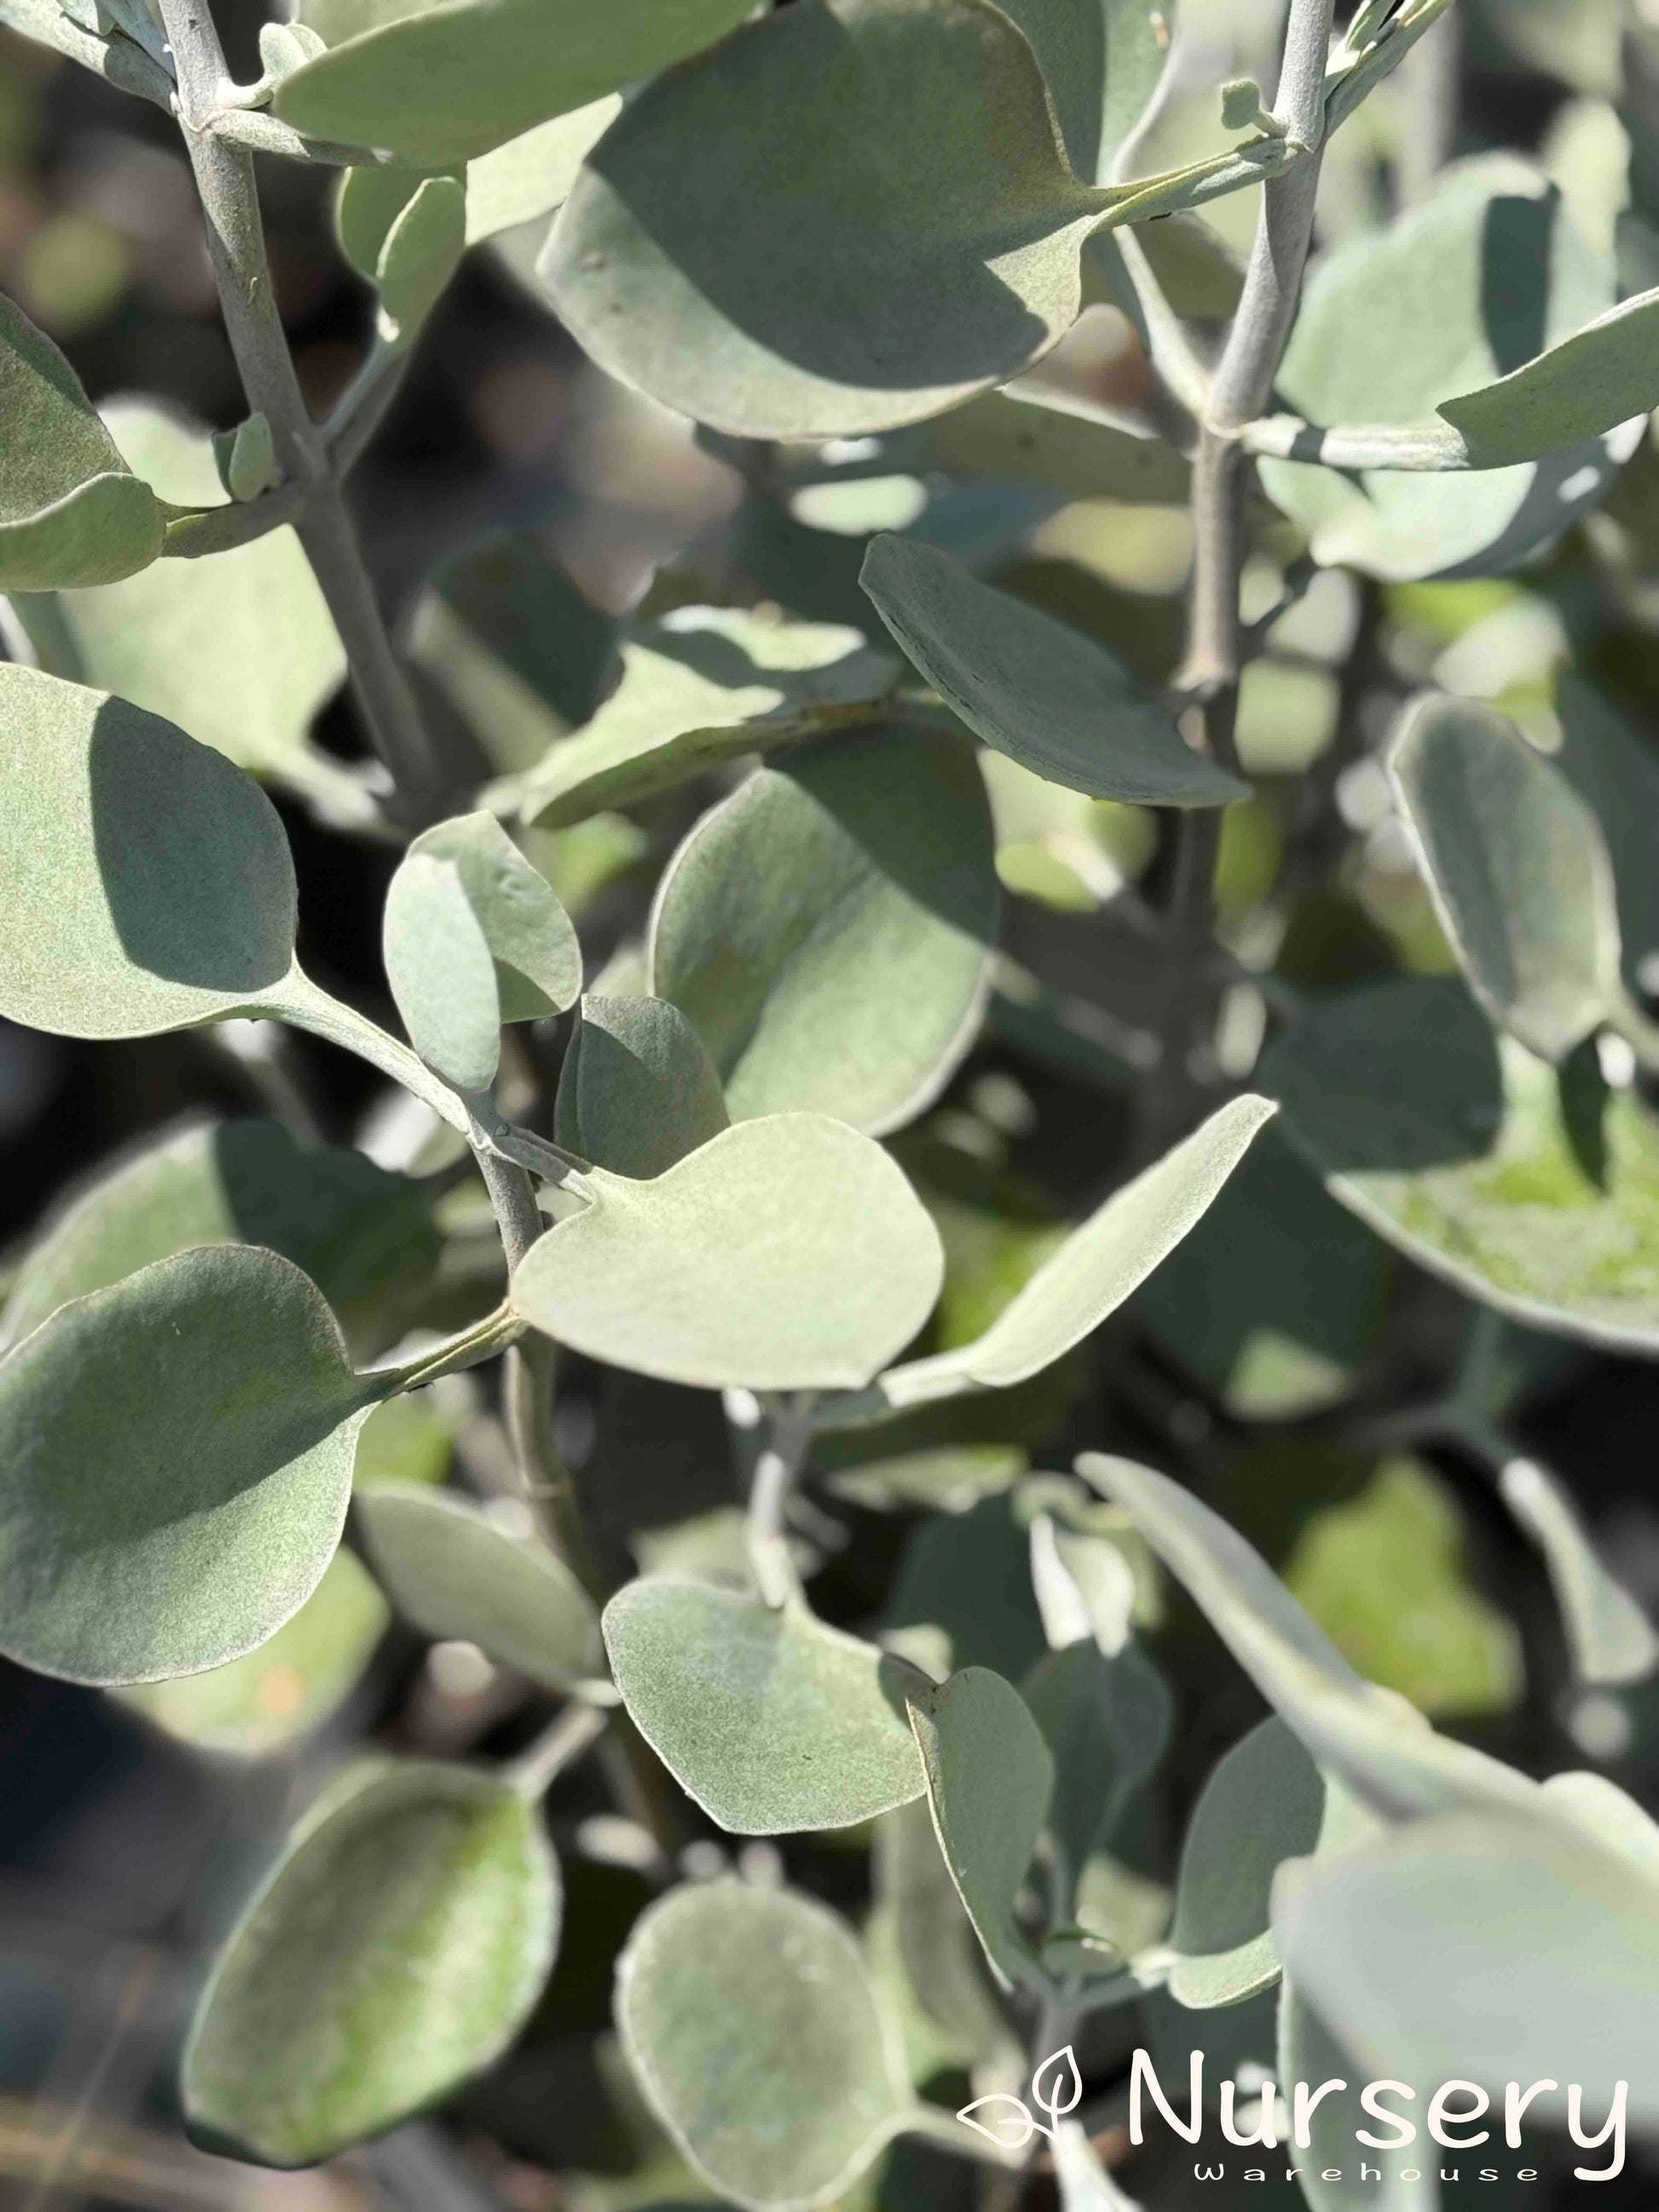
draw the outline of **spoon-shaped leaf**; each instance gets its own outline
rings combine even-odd
[[[817,1109],[877,1134],[903,1123],[932,1101],[971,1043],[979,1020],[998,909],[988,803],[970,750],[947,738],[901,730],[872,730],[802,747],[777,767],[759,771],[695,827],[665,874],[653,911],[649,951],[652,988],[690,1016],[724,1083],[728,1107],[738,1120],[795,1108]]]
[[[648,996],[618,998],[585,995],[580,1002],[580,1020],[566,1050],[556,1102],[556,1138],[564,1148],[626,1177],[650,1180],[729,1126],[720,1081],[693,1027],[677,1006]]]
[[[569,1569],[544,1546],[519,1538],[496,1527],[480,1508],[450,1492],[409,1483],[382,1483],[359,1495],[356,1510],[371,1564],[400,1614],[430,1638],[471,1641],[498,1663],[556,1691],[599,1674],[602,1662],[597,1611]]]
[[[945,553],[921,541],[881,534],[869,545],[860,580],[889,629],[934,690],[984,741],[1050,781],[1095,796],[1146,805],[1190,807],[1222,805],[1249,796],[1249,787],[1184,743],[1172,720],[1110,649],[1039,609],[982,583]]]
[[[297,1610],[319,1579],[337,1542],[348,1501],[356,1431],[378,1391],[352,1371],[334,1318],[316,1287],[291,1263],[266,1250],[235,1246],[188,1251],[63,1307],[0,1363],[0,1650],[39,1671],[88,1683],[140,1682],[217,1667],[258,1646]]]
[[[1620,927],[1610,859],[1594,813],[1557,768],[1536,751],[1506,717],[1479,703],[1437,696],[1423,701],[1409,715],[1390,748],[1387,767],[1398,804],[1412,830],[1437,911],[1478,999],[1494,1020],[1540,1056],[1559,1065],[1620,999]]]
[[[489,1774],[445,1762],[409,1762],[356,1771],[325,1795],[290,1838],[286,1851],[232,1934],[203,1996],[184,2057],[181,2089],[187,2124],[198,2142],[264,2165],[289,2167],[315,2164],[434,2103],[495,2058],[516,2034],[543,1986],[556,1949],[561,1906],[558,1872],[535,1806]]]
[[[92,408],[72,368],[56,347],[9,299],[0,294],[0,590],[32,592],[110,582],[144,568],[161,555],[164,530],[161,512],[149,485],[133,474]]]
[[[149,1035],[251,1010],[261,994],[286,979],[293,963],[296,893],[292,864],[279,817],[255,783],[217,753],[125,702],[15,665],[0,667],[0,879],[5,883],[11,918],[0,949],[0,1016],[62,1034],[100,1039]]]
[[[710,1388],[792,1389],[856,1386],[920,1328],[939,1291],[944,1263],[937,1231],[899,1169],[877,1145],[820,1115],[786,1115],[733,1127],[648,1183],[593,1172],[594,1201],[538,1240],[514,1273],[513,1303],[531,1325],[589,1355],[650,1375]]]
[[[642,1580],[626,1586],[607,1606],[603,1626],[615,1678],[632,1719],[678,1781],[720,1826],[735,1833],[763,1834],[850,1826],[921,1796],[923,1780],[903,1706],[907,1670],[869,1644],[825,1626],[800,1608],[774,1610],[733,1592],[687,1581]]]
[[[747,12],[742,0],[563,0],[550,12],[544,0],[447,0],[414,13],[399,4],[341,11],[350,34],[279,82],[272,106],[280,118],[311,136],[387,149],[434,167],[488,151],[552,117],[569,112],[649,76],[729,31]]]
[[[616,2016],[624,2050],[641,2086],[675,2142],[709,2186],[740,2206],[806,2208],[831,2201],[848,2188],[894,2132],[909,2098],[860,1952],[846,1924],[817,1902],[789,1890],[757,1888],[726,1878],[672,1890],[642,1915],[617,1966]]]

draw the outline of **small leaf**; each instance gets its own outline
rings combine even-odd
[[[274,483],[277,473],[272,431],[268,418],[257,411],[228,433],[214,434],[212,447],[220,481],[231,498],[239,502],[251,501]]]
[[[678,1007],[648,996],[614,998],[587,995],[580,1000],[580,1020],[567,1048],[556,1099],[555,1134],[562,1146],[622,1176],[652,1179],[730,1126],[720,1082],[696,1031]]]
[[[1033,375],[987,393],[931,421],[917,435],[927,440],[926,458],[936,468],[1050,487],[1073,499],[1107,497],[1134,502],[1186,505],[1191,494],[1191,463],[1142,419],[1060,387],[1039,383]],[[1170,225],[1146,226],[1162,234]],[[931,526],[936,510],[931,508],[924,529]]]
[[[744,1835],[852,1826],[921,1796],[924,1784],[905,1713],[906,1669],[869,1644],[820,1623],[802,1609],[772,1610],[735,1593],[690,1582],[647,1580],[629,1583],[606,1607],[603,1627],[615,1678],[633,1721],[684,1788],[724,1829]]]
[[[496,1527],[483,1510],[453,1493],[404,1482],[382,1482],[359,1495],[356,1510],[371,1564],[399,1613],[428,1637],[473,1642],[495,1662],[545,1687],[562,1692],[603,1672],[596,1608],[570,1570],[544,1545],[516,1537]]]
[[[705,1387],[793,1389],[857,1387],[919,1329],[937,1297],[944,1267],[937,1232],[900,1170],[877,1145],[822,1115],[780,1115],[730,1128],[649,1182],[632,1182],[599,1170],[590,1176],[595,1200],[537,1242],[514,1276],[513,1303],[531,1325],[589,1355],[650,1375]]]
[[[1518,1455],[1509,1458],[1498,1471],[1498,1486],[1506,1504],[1543,1553],[1562,1620],[1576,1680],[1591,1686],[1621,1685],[1646,1680],[1659,1669],[1659,1635],[1632,1594],[1601,1560],[1565,1488],[1536,1462]]]
[[[492,2061],[514,2039],[542,1989],[556,1950],[561,1905],[558,1872],[535,1807],[489,1774],[450,1763],[384,1763],[349,1775],[316,1803],[229,1938],[203,1996],[183,2059],[182,2100],[191,2134],[205,2146],[268,2166],[312,2166],[435,2103]]]
[[[425,180],[419,171],[404,167],[363,165],[343,169],[334,202],[335,230],[343,254],[360,275],[374,284],[382,251],[393,225]]]
[[[720,1075],[734,1119],[809,1107],[878,1134],[901,1125],[931,1103],[972,1042],[980,1016],[998,909],[988,805],[971,755],[949,739],[900,730],[871,730],[801,747],[779,766],[757,773],[693,830],[665,872],[653,910],[649,952],[652,988],[690,1016]]]
[[[959,1895],[1000,1983],[1043,1987],[1042,1971],[1016,1916],[1016,1902],[1048,1814],[1054,1782],[1054,1766],[1041,1732],[1016,1689],[989,1669],[971,1667],[935,1689],[911,1692],[908,1710],[926,1778],[936,1834]]]
[[[466,242],[469,246],[550,215],[568,197],[580,166],[622,109],[621,95],[612,94],[540,124],[468,162],[466,168]]]
[[[308,136],[387,149],[430,167],[489,151],[549,118],[574,111],[654,74],[728,31],[746,12],[740,0],[617,0],[602,9],[564,5],[552,27],[538,0],[474,0],[408,13],[403,0],[349,0],[321,12],[331,50],[281,82],[272,104],[278,117]]]
[[[1125,664],[1107,647],[1029,604],[986,586],[947,555],[919,541],[883,534],[873,539],[865,558],[860,583],[896,639],[930,684],[981,738],[1045,779],[1095,797],[1146,805],[1184,807],[1220,805],[1249,796],[1249,787],[1184,742],[1174,724]]]
[[[1058,1528],[1049,1513],[1039,1512],[1030,1522],[1030,1544],[1033,1588],[1049,1645],[1057,1652],[1080,1640],[1092,1641],[1105,1657],[1113,1658],[1128,1644],[1137,1596],[1135,1576],[1121,1550],[1113,1544]]]
[[[388,228],[374,270],[383,313],[402,339],[420,325],[441,295],[459,266],[466,246],[465,186],[453,177],[437,176],[424,179]]]
[[[616,2013],[624,2051],[651,2105],[702,2179],[740,2207],[807,2208],[827,2203],[848,2189],[895,2131],[908,2100],[862,1957],[844,1923],[817,1903],[790,1890],[755,1888],[726,1878],[673,1889],[643,1913],[617,1966]]]
[[[0,870],[15,918],[0,950],[0,1014],[25,1024],[72,1036],[103,1038],[145,1036],[253,1010],[261,994],[286,979],[292,966],[297,891],[285,836],[272,805],[240,770],[167,722],[117,699],[9,664],[0,668]]]
[[[1133,1643],[1109,1659],[1092,1640],[1074,1643],[1042,1660],[1022,1685],[1026,1702],[1053,1755],[1056,1776],[1050,1823],[1064,1879],[1074,1884],[1095,1850],[1104,1847],[1131,1797],[1163,1755],[1174,1717],[1170,1696],[1155,1666]]]
[[[9,299],[0,294],[0,590],[34,592],[111,582],[149,566],[161,554],[164,532],[162,514],[149,486],[132,473],[88,402],[75,373],[53,343]]]
[[[220,1666],[260,1644],[296,1611],[319,1581],[337,1542],[349,1496],[356,1431],[379,1392],[353,1373],[332,1315],[313,1285],[292,1264],[265,1250],[237,1246],[184,1252],[63,1307],[0,1362],[0,1649],[42,1674],[99,1684],[146,1681]]]

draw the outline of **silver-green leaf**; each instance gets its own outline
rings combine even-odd
[[[627,1178],[653,1178],[730,1126],[720,1080],[694,1028],[677,1006],[645,994],[627,999],[586,994],[561,1070],[555,1112],[555,1138],[565,1149]]]

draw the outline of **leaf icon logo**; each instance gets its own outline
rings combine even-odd
[[[1042,2127],[1041,2122],[1034,2122],[1046,2135],[1052,2136],[1061,2118],[1073,2111],[1082,2100],[1083,2087],[1073,2046],[1069,2045],[1041,2063],[1032,2077],[1030,2092],[1033,2103],[1048,2116],[1052,2126]]]
[[[1006,2093],[997,2092],[980,2098],[958,2112],[956,2118],[1006,2151],[1015,2152],[1023,2149],[1040,2127],[1020,2099]],[[975,2118],[975,2114],[988,2114],[994,2108],[999,2108],[995,2118]]]
[[[1006,2151],[1015,2153],[1024,2148],[1036,2133],[1055,2141],[1059,2122],[1081,2102],[1083,2086],[1071,2045],[1042,2062],[1031,2078],[1030,2096],[1038,2109],[1048,2115],[1048,2124],[1036,2118],[1021,2099],[1000,2091],[983,2096],[958,2111],[957,2118]]]

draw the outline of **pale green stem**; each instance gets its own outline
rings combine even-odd
[[[611,1709],[589,1703],[573,1701],[524,1752],[501,1768],[501,1778],[518,1794],[532,1802],[540,1802],[560,1775],[597,1741],[608,1725]]]
[[[753,1470],[746,1526],[747,1546],[750,1566],[763,1603],[775,1610],[801,1596],[801,1583],[787,1543],[787,1506],[806,1456],[813,1431],[814,1393],[804,1392],[784,1396],[767,1403],[767,1433]]]

